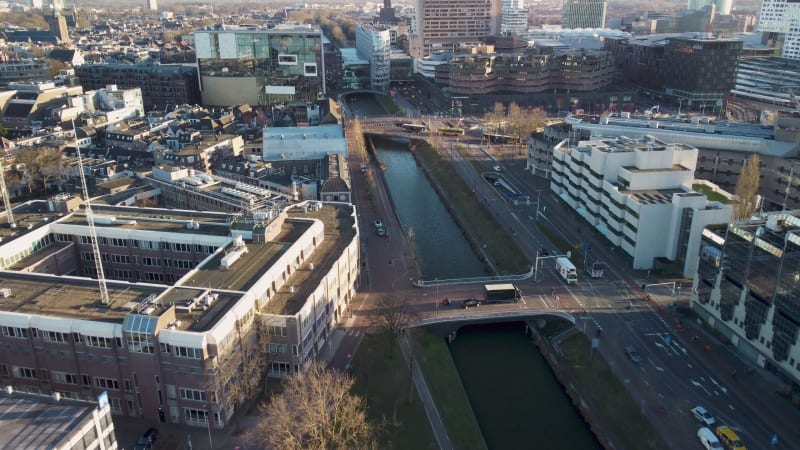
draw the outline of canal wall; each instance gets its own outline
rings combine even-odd
[[[558,346],[541,335],[536,327],[530,321],[527,332],[540,354],[544,357],[556,378],[562,386],[565,392],[581,415],[600,445],[606,450],[617,450],[621,448],[614,445],[614,438],[608,431],[608,427],[601,423],[602,419],[592,414],[591,398],[588,394],[582,393],[574,381],[576,378],[569,368],[560,361],[561,354]],[[569,336],[575,334],[576,328],[568,328]]]

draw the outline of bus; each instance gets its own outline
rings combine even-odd
[[[442,127],[438,129],[439,135],[448,136],[463,136],[464,134],[464,129],[455,127]]]
[[[425,125],[404,123],[400,125],[400,128],[406,131],[418,133],[425,133],[428,131],[428,127]]]
[[[518,302],[521,298],[521,292],[519,288],[513,284],[490,284],[484,286],[485,292],[485,303],[502,302]]]
[[[483,140],[491,143],[508,144],[515,144],[520,142],[518,137],[514,136],[495,133],[486,133],[486,131],[483,135]]]

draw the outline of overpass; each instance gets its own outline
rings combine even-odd
[[[443,311],[440,307],[435,315],[429,315],[411,323],[409,327],[425,327],[432,332],[443,337],[452,336],[462,327],[467,325],[504,322],[517,322],[521,321],[531,326],[531,322],[538,323],[537,327],[541,327],[549,320],[557,319],[564,320],[574,325],[578,324],[575,315],[563,310],[546,308],[540,309],[526,309],[491,311],[486,311],[487,307],[476,307],[469,310],[449,311]]]

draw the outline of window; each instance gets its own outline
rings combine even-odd
[[[119,390],[119,385],[117,380],[115,379],[99,377],[94,377],[94,381],[95,387],[103,389]]]
[[[24,367],[16,367],[15,372],[16,376],[20,378],[35,379],[37,378],[37,373],[36,369]]]
[[[196,359],[202,359],[203,354],[202,349],[193,348],[187,347],[173,346],[174,354],[179,357],[182,357]]]
[[[180,388],[179,390],[180,398],[183,400],[206,401],[206,392],[200,390]]]
[[[169,344],[161,343],[160,344],[160,352],[163,353],[171,353],[171,347]]]
[[[16,338],[27,338],[28,334],[28,330],[23,328],[2,326],[2,335],[4,336]]]
[[[67,384],[78,384],[78,380],[77,375],[58,371],[53,371],[52,374],[53,381],[56,383]]]
[[[289,369],[290,367],[288,363],[278,362],[272,362],[270,368],[270,372],[272,373],[287,374],[289,373]]]
[[[67,343],[68,341],[66,333],[57,332],[49,331],[43,331],[43,336],[45,341],[51,342],[62,343]]]
[[[288,351],[288,345],[286,344],[278,344],[270,343],[269,346],[269,353],[274,354],[280,353],[281,354],[286,354]]]
[[[152,340],[152,335],[147,334],[143,333],[133,333],[129,332],[127,335],[127,342],[129,351],[133,352],[150,354],[154,353],[154,348]]]
[[[111,348],[113,342],[112,338],[99,337],[93,336],[85,336],[86,340],[86,344],[91,347]]]
[[[204,424],[208,423],[208,414],[206,410],[195,409],[189,408],[184,408],[185,418],[185,422],[187,423]]]
[[[286,337],[287,335],[287,327],[273,326],[268,326],[267,328],[267,332],[269,336],[273,336]]]

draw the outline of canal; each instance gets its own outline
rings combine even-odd
[[[523,448],[594,450],[601,448],[566,395],[544,359],[524,333],[522,323],[472,326],[462,328],[450,349],[456,365],[484,436],[490,449]],[[414,159],[404,139],[374,139],[377,156],[386,167],[384,176],[399,218],[406,228],[412,231],[416,254],[424,279],[479,276],[486,275],[482,265]],[[379,104],[369,97],[359,96],[358,100],[346,103],[351,112],[361,117],[385,114]]]

